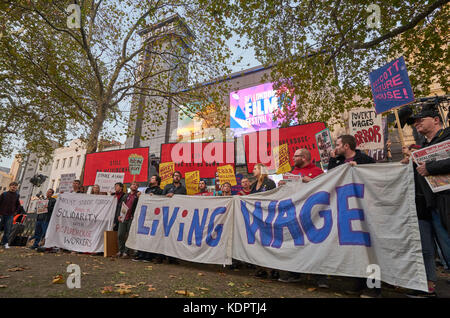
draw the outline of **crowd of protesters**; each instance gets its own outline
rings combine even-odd
[[[429,292],[413,291],[407,295],[413,297],[436,297],[435,286],[437,278],[436,273],[435,250],[438,250],[445,267],[449,269],[450,259],[450,191],[433,193],[425,180],[424,176],[450,173],[450,158],[418,165],[414,164],[415,198],[423,253]],[[117,198],[113,229],[118,232],[118,252],[116,257],[131,258],[136,261],[162,263],[165,259],[172,264],[178,264],[178,259],[144,251],[137,251],[134,255],[125,245],[140,194],[137,181],[130,184],[130,191],[126,193],[122,183],[115,183],[115,192],[110,194]],[[414,145],[403,149],[405,157],[401,163],[410,163],[410,150],[429,146],[450,139],[450,128],[443,128],[442,119],[437,111],[432,109],[423,109],[420,113],[411,117],[407,123],[415,127],[418,133],[425,137],[425,141],[420,145]],[[374,159],[357,149],[355,137],[344,134],[337,139],[329,161],[328,170],[347,163],[353,166],[375,163]],[[8,191],[0,195],[1,226],[4,231],[1,243],[5,248],[9,248],[8,239],[12,229],[13,218],[16,213],[24,213],[17,191],[18,184],[12,181]],[[276,184],[269,176],[268,168],[259,162],[253,169],[253,184],[247,176],[241,179],[241,189],[236,195],[248,195],[267,191],[277,188]],[[293,155],[294,167],[290,174],[299,175],[303,182],[310,182],[325,172],[312,162],[311,153],[306,149],[297,149]],[[182,174],[176,170],[172,176],[174,181],[161,189],[161,178],[157,175],[153,175],[144,193],[152,195],[164,196],[169,199],[175,195],[187,195],[187,189],[182,183]],[[43,239],[56,202],[53,189],[48,189],[46,196],[48,200],[47,213],[38,215],[31,248],[36,250]],[[282,282],[290,283],[300,281],[301,273],[286,272],[245,264],[249,268],[256,268],[255,277],[277,279]],[[365,278],[350,278],[355,283],[352,291],[364,297],[381,297],[381,288],[367,289]],[[232,185],[228,182],[223,183],[219,191],[208,191],[206,180],[200,179],[197,196],[209,195],[232,196]],[[328,288],[328,277],[324,275],[315,275],[319,287]],[[72,193],[84,193],[85,191],[79,180],[74,180]],[[104,192],[100,192],[100,186],[94,185],[90,193],[96,195],[108,195]],[[234,260],[230,269],[240,268],[244,263]],[[278,183],[278,187],[284,186],[287,182],[283,180]]]

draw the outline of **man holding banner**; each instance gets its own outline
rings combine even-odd
[[[187,191],[185,187],[181,184],[181,179],[182,177],[181,172],[177,171],[176,170],[173,174],[173,183],[169,184],[164,187],[163,194],[164,195],[170,198],[175,194],[187,195]]]
[[[35,228],[35,234],[30,240],[34,238],[33,245],[29,248],[33,249],[37,249],[42,238],[44,238],[47,230],[48,225],[50,221],[56,201],[56,199],[52,197],[54,193],[54,189],[49,189],[46,194],[48,202],[46,210],[47,209],[46,213],[38,213],[37,216]]]
[[[425,177],[431,175],[447,174],[450,173],[450,158],[446,159],[426,162],[419,162],[419,166],[415,165],[414,177],[416,186],[416,197],[415,197],[419,222],[419,228],[421,236],[422,248],[428,283],[428,292],[419,291],[415,291],[408,293],[407,297],[418,298],[424,298],[437,297],[434,289],[437,278],[434,258],[433,231],[435,234],[439,245],[442,251],[443,256],[448,265],[450,262],[450,229],[448,220],[450,212],[450,190],[434,193],[426,181]],[[442,119],[436,109],[432,108],[427,109],[425,107],[421,112],[412,116],[408,119],[407,123],[414,126],[418,132],[426,138],[422,145],[422,149],[445,141],[450,140],[450,128],[443,129]],[[407,163],[406,160],[401,162]]]
[[[328,168],[330,170],[336,167],[345,163],[350,163],[351,165],[364,164],[375,163],[375,160],[369,156],[356,149],[356,140],[354,136],[348,135],[343,135],[337,138],[335,149],[331,152],[331,156]]]

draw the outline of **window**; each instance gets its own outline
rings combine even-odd
[[[62,169],[64,169],[66,161],[66,157],[65,159],[64,157],[62,165]]]
[[[56,162],[56,165],[55,170],[58,169],[60,159],[59,161],[59,158]]]
[[[68,167],[70,168],[72,164],[73,157],[70,157],[69,160]]]
[[[78,166],[80,162],[80,159],[81,155],[78,155],[77,158],[77,164],[76,165]]]

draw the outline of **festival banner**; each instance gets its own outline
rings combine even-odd
[[[201,178],[214,178],[217,167],[227,165],[235,166],[234,142],[212,142],[208,143],[194,142],[182,143],[175,143],[161,144],[161,163],[172,162],[175,164],[175,171],[180,171],[183,176],[188,172],[199,170]]]
[[[361,150],[367,150],[384,149],[384,135],[382,123],[382,115],[377,115],[375,111],[363,108],[358,109],[353,109],[349,111],[349,123],[350,135],[354,136],[356,140],[357,144],[357,148]]]
[[[196,171],[188,172],[186,172],[185,177],[185,186],[187,191],[187,195],[191,195],[195,194],[199,191],[198,188],[200,180],[200,173],[197,169]]]
[[[412,157],[416,164],[432,162],[433,161],[449,159],[450,157],[450,140],[448,140],[443,142],[433,145],[427,147],[413,152]],[[433,175],[424,176],[428,184],[433,192],[438,192],[450,189],[450,173],[445,174]]]
[[[232,201],[228,198],[207,196],[203,197],[175,195],[169,201],[167,198],[142,194],[139,199],[126,244],[127,247],[137,250],[167,255],[188,261],[213,264],[231,264],[231,234],[233,218],[231,213]]]
[[[321,160],[322,169],[327,169],[331,155],[331,151],[333,150],[333,146],[330,132],[328,128],[320,132],[315,135],[316,139],[316,142]]]
[[[222,185],[226,182],[228,182],[233,186],[237,185],[236,176],[235,177],[234,167],[231,165],[225,165],[227,166],[223,166],[217,167],[217,171],[220,184],[221,185]]]
[[[272,149],[285,143],[288,147],[289,157],[289,165],[294,166],[293,155],[297,149],[304,148],[308,149],[311,153],[313,163],[320,160],[319,151],[316,144],[315,134],[325,129],[325,124],[321,122],[312,123],[268,130],[255,132],[249,134],[243,135],[245,154],[248,173],[252,173],[255,163],[262,163],[267,166],[270,172],[276,172],[275,160]]]
[[[125,173],[115,173],[101,172],[97,172],[95,183],[96,184],[100,186],[100,192],[115,192],[115,184],[119,182],[123,184]]]
[[[76,180],[76,174],[74,173],[70,173],[68,174],[61,174],[60,178],[59,189],[59,193],[70,192],[73,190],[73,181]]]
[[[380,267],[381,280],[392,285],[421,290],[428,291],[414,196],[414,181],[412,165],[392,164],[380,164],[352,166],[344,165],[331,170],[308,183],[299,185],[295,181],[268,192],[234,198],[233,258],[242,261],[260,266],[295,272],[316,274],[361,277],[366,278],[368,266],[374,264]]]
[[[377,114],[381,114],[398,107],[411,103],[415,100],[409,79],[404,58],[403,56],[395,60],[376,70],[372,71],[369,75],[370,83],[375,105],[375,110]]]
[[[57,247],[72,251],[94,253],[103,252],[104,240],[104,231],[112,230],[117,202],[116,196],[104,196],[70,193],[63,193],[58,197],[46,232],[45,243],[45,248]]]
[[[86,156],[83,185],[88,186],[94,185],[97,172],[124,173],[123,183],[130,183],[134,180],[138,182],[148,182],[148,174],[149,162],[148,158],[149,152],[149,147],[144,147],[142,148],[137,148],[100,152],[88,154]]]
[[[160,188],[163,189],[167,184],[171,184],[173,181],[173,174],[175,171],[173,162],[166,162],[164,163],[160,163],[159,168],[159,175],[161,179]]]

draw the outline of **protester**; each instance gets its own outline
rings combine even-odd
[[[230,196],[232,195],[231,190],[231,184],[229,182],[225,182],[224,184],[223,182],[222,189],[222,196]]]
[[[131,224],[137,205],[140,192],[138,192],[138,182],[132,182],[130,186],[130,192],[124,195],[121,201],[125,204],[128,209],[125,215],[119,215],[118,236],[118,241],[120,257],[125,258],[130,254],[128,249],[125,245],[127,239]]]
[[[117,200],[117,204],[115,214],[113,230],[116,231],[118,231],[119,222],[118,220],[118,216],[119,218],[122,207],[122,203],[123,203],[122,199],[125,194],[123,191],[123,184],[119,182],[117,183],[115,183],[115,192],[111,195],[115,195]],[[117,256],[119,256],[122,254],[119,252],[118,251]]]
[[[199,192],[196,194],[198,195],[202,195],[208,193],[207,187],[206,185],[206,181],[202,179],[199,181],[198,190],[199,188]]]
[[[156,255],[153,253],[142,251],[137,251],[136,257],[131,260],[134,261],[151,262],[154,258],[156,263],[162,263],[162,262],[164,258],[162,255]],[[156,195],[162,195],[162,189],[160,188],[161,178],[157,175],[153,175],[150,180],[149,184],[145,191],[145,194]]]
[[[3,227],[4,233],[1,241],[1,245],[8,250],[9,246],[8,241],[12,228],[14,215],[20,210],[24,212],[22,207],[20,203],[20,197],[17,192],[18,184],[17,182],[11,182],[9,185],[9,189],[7,192],[3,192],[0,196],[0,214],[1,216],[0,227]]]
[[[82,190],[83,190],[81,185],[81,181],[79,180],[74,180],[72,185],[73,189],[72,189],[71,193],[83,193]]]
[[[37,214],[35,229],[35,235],[29,240],[34,239],[33,245],[29,248],[33,249],[37,249],[41,240],[44,238],[53,212],[54,207],[56,203],[56,199],[52,197],[54,193],[54,189],[48,189],[46,194],[48,202],[47,207],[47,212],[45,213]]]
[[[356,148],[356,140],[354,136],[348,135],[343,135],[337,138],[335,149],[331,151],[331,155],[328,167],[328,171],[343,164],[348,163],[353,166],[360,164],[366,164],[375,163],[374,159],[357,149]],[[381,297],[381,288],[375,288],[371,289],[367,287],[366,279],[360,278],[355,278],[354,281],[355,285],[353,289],[348,290],[347,292],[353,294],[359,294],[361,298],[376,298]]]
[[[181,172],[177,171],[176,170],[173,174],[173,183],[169,184],[164,187],[163,194],[164,195],[170,198],[171,197],[175,194],[177,194],[186,195],[187,193],[186,189],[181,183],[181,179],[182,177]]]
[[[358,164],[366,164],[375,163],[375,160],[371,157],[362,152],[358,149],[356,149],[356,140],[354,136],[348,135],[343,135],[337,138],[335,149],[331,153],[330,161],[328,167],[328,171],[336,167],[345,163],[349,163],[350,165],[354,166]]]
[[[253,174],[256,179],[256,181],[252,184],[251,189],[251,193],[254,194],[252,193],[264,192],[276,188],[276,186],[275,182],[268,177],[268,170],[267,168],[264,164],[258,163],[254,166]]]
[[[181,183],[181,179],[182,177],[181,172],[177,171],[176,170],[173,174],[173,183],[165,186],[163,191],[163,195],[170,198],[175,194],[186,195],[187,193],[186,189]],[[172,257],[168,257],[169,263],[172,264],[179,264],[178,260]]]
[[[94,195],[99,195],[101,194],[100,190],[100,186],[97,184],[96,184],[92,187],[91,194]]]
[[[432,298],[437,297],[435,290],[435,283],[437,279],[436,272],[435,255],[433,241],[434,241],[433,234],[434,233],[442,253],[444,260],[448,263],[450,259],[450,229],[448,221],[448,217],[450,212],[450,190],[433,193],[424,176],[446,174],[450,173],[450,159],[432,161],[425,163],[414,164],[415,196],[416,206],[419,223],[419,229],[421,237],[422,250],[428,283],[428,292],[418,291],[413,291],[407,294],[408,297],[417,298]],[[419,113],[410,117],[407,122],[415,127],[418,133],[426,138],[420,146],[423,148],[445,141],[450,140],[450,128],[444,129],[442,119],[438,111],[433,107],[424,107]],[[401,162],[406,163],[410,160],[406,158]]]
[[[249,195],[251,192],[250,182],[248,178],[246,177],[245,177],[241,179],[241,183],[242,189],[238,194],[241,195]]]

